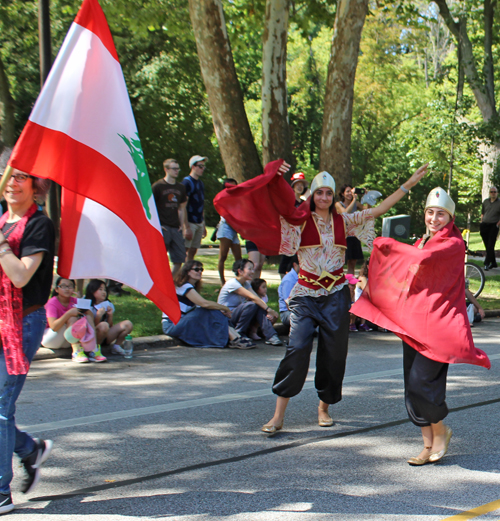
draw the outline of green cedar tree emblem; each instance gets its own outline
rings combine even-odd
[[[152,196],[152,191],[143,152],[138,134],[136,132],[137,139],[132,138],[128,139],[125,135],[118,134],[123,140],[129,149],[129,153],[133,160],[136,167],[137,179],[134,180],[135,185],[148,218],[151,219],[151,213],[149,207],[149,201]]]

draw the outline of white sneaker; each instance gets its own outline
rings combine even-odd
[[[282,341],[279,338],[275,333],[270,339],[265,342],[266,344],[275,346],[279,346],[283,345]]]
[[[113,344],[111,348],[111,353],[124,356],[125,354],[125,353],[124,349],[120,346],[116,344]]]

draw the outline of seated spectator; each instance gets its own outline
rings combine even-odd
[[[176,275],[174,281],[181,311],[181,317],[178,323],[174,324],[164,313],[162,317],[162,329],[165,334],[176,338],[193,347],[211,347],[222,348],[227,347],[239,349],[250,349],[256,347],[248,338],[244,338],[230,327],[228,320],[231,316],[231,310],[226,306],[204,299],[200,294],[203,266],[201,262],[193,260],[185,263]]]
[[[222,288],[219,294],[218,302],[228,307],[232,311],[231,323],[241,335],[248,335],[252,325],[255,321],[259,325],[266,339],[266,344],[273,345],[283,345],[270,321],[267,317],[275,318],[279,315],[266,304],[255,292],[252,288],[251,283],[254,277],[254,263],[248,259],[243,259],[233,264],[233,271],[236,277],[228,281]]]
[[[290,327],[290,311],[286,302],[293,288],[298,281],[298,274],[300,269],[297,255],[293,255],[295,256],[289,257],[292,264],[292,267],[288,273],[284,276],[278,289],[279,301],[279,310],[282,323],[286,326]]]
[[[219,250],[218,269],[220,277],[221,285],[225,285],[225,276],[224,272],[225,268],[225,262],[227,258],[230,248],[236,261],[242,258],[240,241],[237,232],[229,226],[223,217],[221,217],[216,234],[216,238],[219,240],[220,244]],[[224,183],[224,189],[237,185],[237,182],[233,179],[227,179]]]
[[[89,309],[83,313],[74,306],[77,304],[77,299],[72,296],[75,290],[75,284],[73,280],[60,277],[56,280],[51,299],[45,304],[48,326],[45,330],[41,343],[43,347],[55,349],[71,346],[73,351],[72,358],[73,362],[83,363],[91,361],[106,361],[106,358],[102,356],[101,350],[99,345],[89,353],[85,352],[80,342],[74,342],[70,344],[65,335],[69,327],[76,323],[81,316],[85,316],[92,327],[94,327],[94,321],[92,313]]]
[[[115,309],[114,305],[108,300],[108,293],[105,281],[97,279],[91,279],[88,284],[86,290],[85,298],[91,300],[92,310],[94,316],[94,320],[96,333],[96,340],[99,345],[105,344],[110,345],[112,354],[126,355],[122,345],[126,336],[130,334],[133,328],[133,323],[129,320],[125,320],[115,324],[113,320]]]

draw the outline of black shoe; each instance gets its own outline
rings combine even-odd
[[[11,494],[3,495],[5,494],[0,494],[0,515],[3,514],[10,512],[14,510],[15,506],[12,501],[12,498]]]
[[[490,269],[490,265],[489,264],[484,266],[484,270],[487,271]]]
[[[52,449],[53,443],[51,440],[43,440],[35,439],[35,450],[28,456],[21,461],[25,470],[25,476],[21,486],[21,491],[26,494],[34,490],[40,478],[40,469],[42,465],[48,458]]]

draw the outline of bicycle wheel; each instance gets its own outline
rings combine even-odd
[[[483,289],[485,284],[485,275],[482,269],[473,263],[465,262],[465,272],[466,288],[468,283],[468,288],[471,292],[476,298],[479,296]]]

